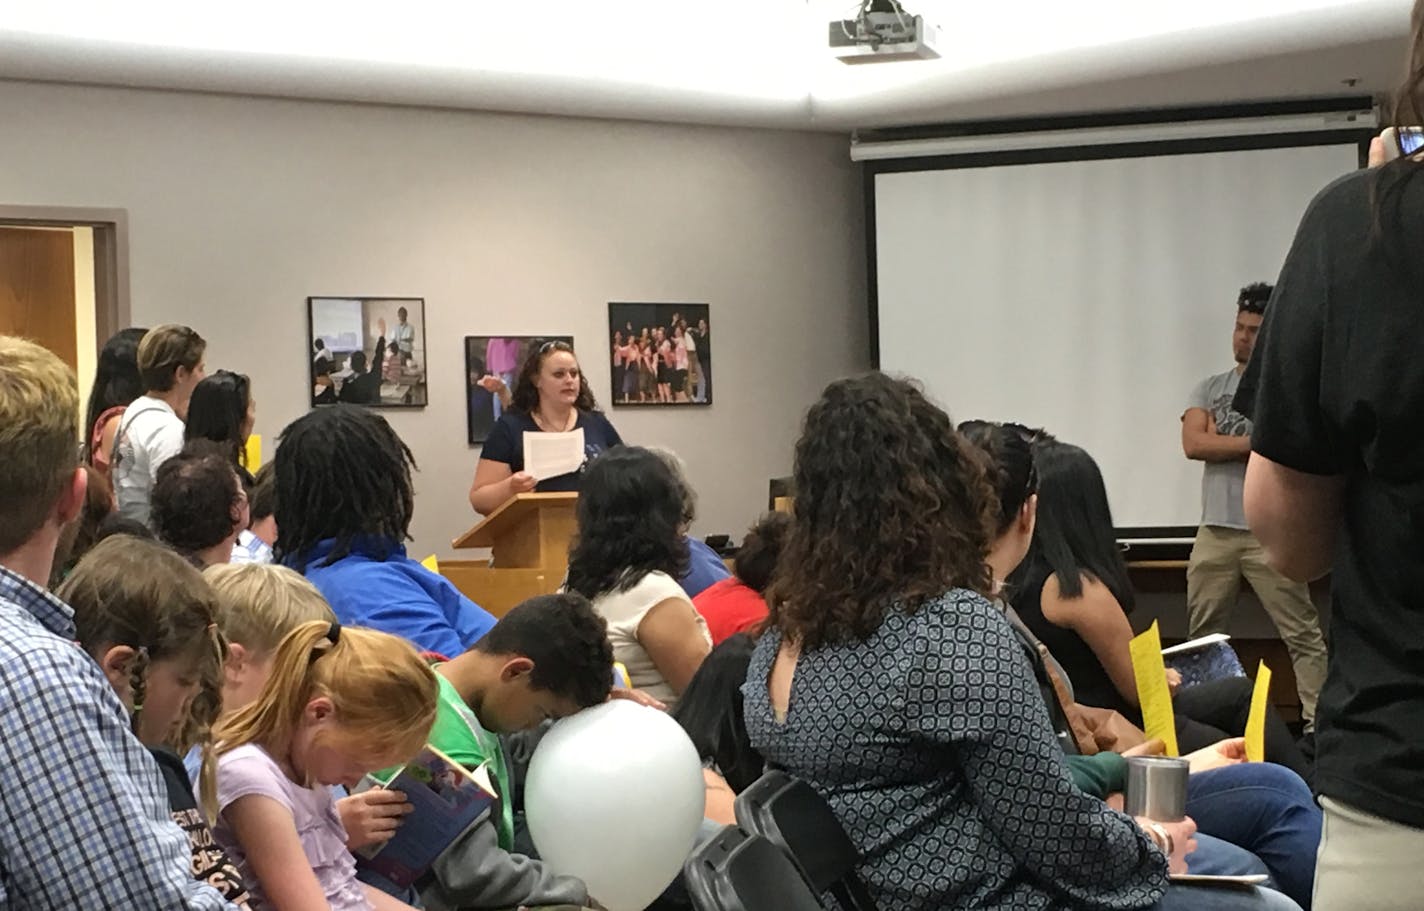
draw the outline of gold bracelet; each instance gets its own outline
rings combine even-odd
[[[1148,827],[1149,831],[1155,836],[1154,841],[1161,850],[1170,857],[1174,852],[1174,840],[1170,832],[1166,830],[1163,826],[1155,822],[1151,822]]]

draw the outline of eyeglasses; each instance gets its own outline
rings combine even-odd
[[[553,340],[545,343],[538,349],[538,353],[542,355],[554,350],[573,351],[572,346],[567,343],[560,340]]]

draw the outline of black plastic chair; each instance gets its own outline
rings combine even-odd
[[[741,792],[735,800],[735,814],[739,827],[765,837],[786,851],[799,868],[814,892],[819,895],[829,892],[845,911],[877,911],[877,906],[855,870],[859,862],[859,853],[830,807],[812,787],[780,771],[771,770]]]
[[[746,833],[734,826],[727,826],[695,851],[684,864],[684,878],[690,898],[697,911],[825,911],[824,907],[809,887],[796,866],[782,849],[764,837]]]

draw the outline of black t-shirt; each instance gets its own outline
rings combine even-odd
[[[187,833],[190,843],[193,878],[218,890],[230,903],[247,902],[249,898],[244,882],[234,863],[214,840],[209,826],[199,808],[181,758],[165,748],[149,748],[158,765],[164,780],[174,821]]]
[[[1323,189],[1306,212],[1282,272],[1252,360],[1239,388],[1235,408],[1254,419],[1252,449],[1280,465],[1310,474],[1344,476],[1347,491],[1333,560],[1330,670],[1318,704],[1316,787],[1324,794],[1381,817],[1424,829],[1424,282],[1399,273],[1373,238],[1372,186],[1379,172],[1362,170]],[[1405,237],[1416,264],[1424,245],[1424,174],[1405,184],[1400,221],[1384,220],[1391,237]]]
[[[583,470],[591,460],[612,447],[622,445],[622,441],[612,423],[600,412],[579,411],[575,427],[583,429],[586,461],[579,471],[540,481],[534,490],[541,492],[578,491]],[[530,414],[505,411],[494,425],[484,443],[481,458],[508,464],[512,472],[523,471],[523,433],[528,432],[542,432]]]

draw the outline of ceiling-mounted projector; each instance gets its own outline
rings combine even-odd
[[[934,59],[940,56],[935,47],[938,41],[938,29],[924,21],[922,16],[907,14],[897,0],[864,0],[855,18],[830,22],[828,29],[829,46],[837,58],[848,64]]]

